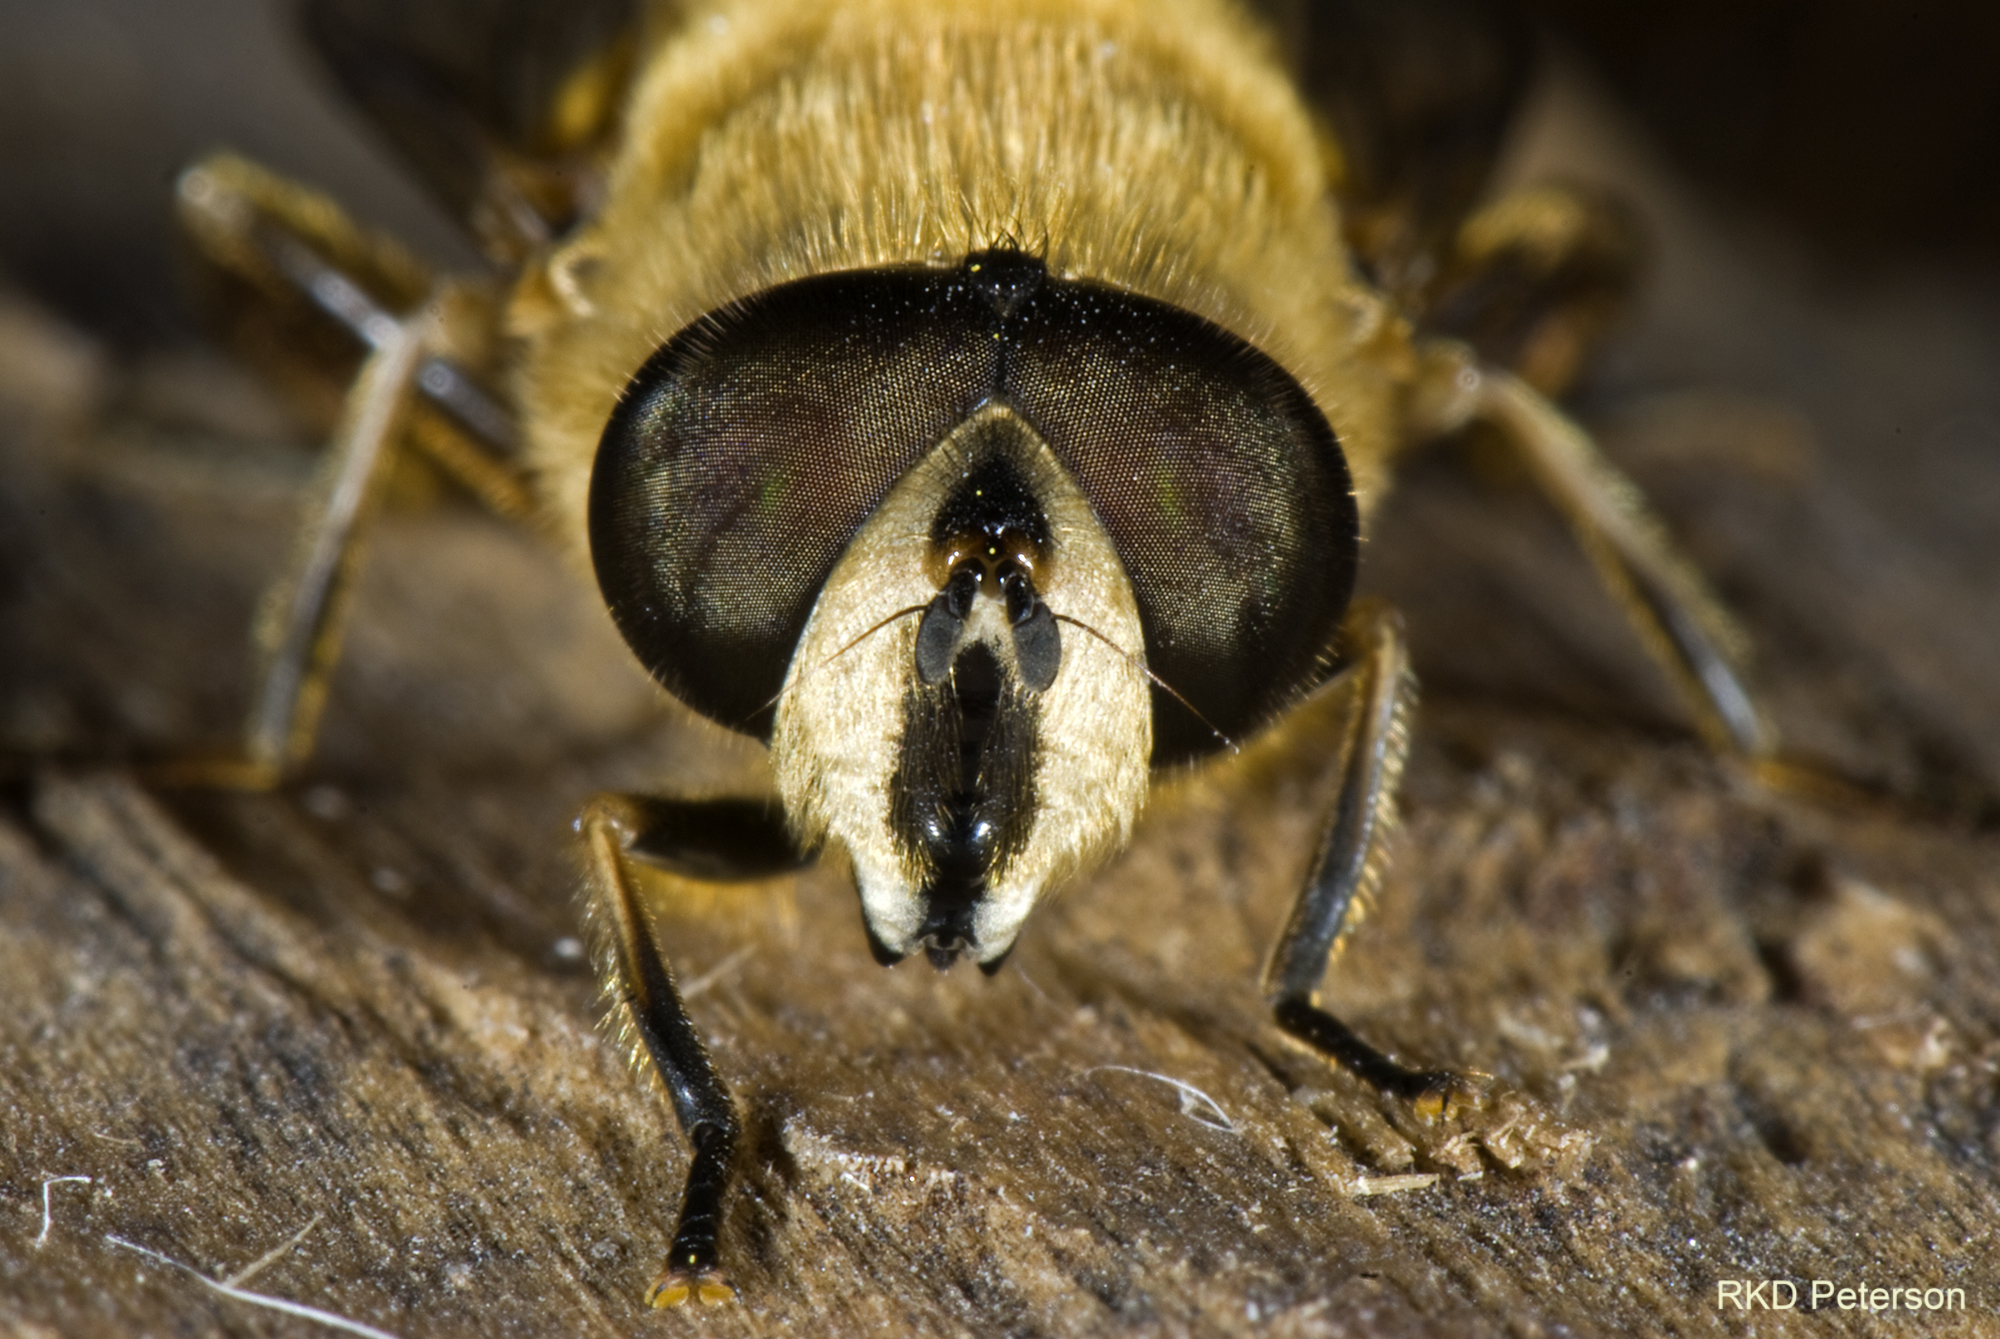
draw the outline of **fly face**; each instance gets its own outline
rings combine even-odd
[[[1267,719],[1312,682],[1350,591],[1358,525],[1344,461],[1323,416],[1283,369],[1240,339],[1178,309],[1101,286],[1062,281],[1020,251],[988,251],[956,268],[859,271],[785,285],[677,335],[642,370],[604,435],[590,498],[593,557],[611,611],[635,650],[669,689],[716,720],[767,735],[786,815],[802,844],[833,841],[851,858],[873,948],[886,963],[921,950],[941,968],[963,956],[994,970],[1040,897],[1126,842],[1155,764],[1194,757]]]
[[[833,836],[852,856],[875,953],[890,962],[921,948],[942,968],[961,955],[995,967],[1036,899],[1056,880],[1126,836],[1143,796],[1152,736],[1137,603],[1104,530],[1050,449],[1016,410],[990,400],[941,442],[892,490],[830,575],[791,664],[772,745],[782,796],[802,833]]]

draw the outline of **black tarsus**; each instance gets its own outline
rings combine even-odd
[[[1417,1070],[1404,1067],[1374,1048],[1332,1014],[1321,1009],[1301,995],[1286,994],[1271,1002],[1274,1019],[1283,1031],[1328,1056],[1375,1089],[1411,1101],[1453,1090],[1464,1082],[1460,1075],[1448,1070]]]
[[[604,796],[593,802],[584,819],[616,933],[616,952],[624,1002],[641,1041],[658,1071],[691,1156],[666,1268],[656,1292],[679,1280],[697,1292],[723,1281],[716,1249],[741,1128],[728,1091],[717,1073],[623,864],[627,856],[698,879],[720,882],[763,880],[797,869],[811,859],[793,845],[777,807],[760,799],[729,797],[687,799],[644,796]]]

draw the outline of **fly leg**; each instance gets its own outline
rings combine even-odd
[[[507,458],[515,432],[511,415],[470,374],[492,319],[473,289],[433,280],[391,242],[358,229],[333,203],[235,158],[217,157],[188,170],[178,183],[182,222],[205,267],[204,276],[226,330],[310,411],[317,402],[338,404],[325,455],[305,499],[299,533],[286,568],[266,592],[253,636],[256,687],[238,752],[217,757],[176,759],[153,770],[162,782],[257,790],[273,787],[310,755],[358,573],[361,547],[404,445],[411,443],[501,513],[525,512],[528,498],[519,473]]]
[[[632,861],[645,862],[684,880],[737,882],[769,879],[790,872],[804,863],[789,841],[776,808],[741,800],[689,801],[607,794],[593,798],[579,819],[589,874],[589,918],[607,991],[661,1077],[691,1155],[675,1229],[663,1267],[645,1298],[653,1308],[727,1301],[736,1295],[718,1259],[718,1240],[740,1127],[729,1095],[686,1008],[633,877]]]
[[[1559,509],[1654,660],[1666,670],[1693,712],[1701,732],[1715,752],[1757,762],[1772,758],[1778,747],[1777,733],[1753,695],[1746,673],[1749,643],[1695,566],[1679,550],[1634,483],[1605,458],[1583,430],[1527,384],[1509,374],[1482,373],[1479,411],[1513,443],[1541,488]]]
[[[1564,518],[1651,656],[1669,676],[1713,751],[1746,760],[1762,775],[1776,774],[1778,739],[1747,680],[1749,643],[1635,486],[1550,399],[1569,385],[1590,347],[1622,310],[1639,271],[1642,249],[1636,226],[1614,199],[1576,187],[1549,184],[1515,191],[1483,207],[1461,225],[1422,313],[1424,365],[1411,406],[1420,432],[1443,434],[1477,421],[1496,428]]]
[[[1379,884],[1386,862],[1386,841],[1394,825],[1395,795],[1407,753],[1409,720],[1416,694],[1399,617],[1381,605],[1358,602],[1342,629],[1350,666],[1317,692],[1344,695],[1349,703],[1346,727],[1333,766],[1338,770],[1333,806],[1316,860],[1265,969],[1263,987],[1279,1028],[1339,1063],[1378,1090],[1411,1101],[1422,1116],[1435,1116],[1477,1096],[1473,1079],[1452,1071],[1408,1069],[1374,1048],[1316,1002],[1316,992],[1342,935],[1361,919]]]
[[[510,410],[485,385],[497,371],[499,317],[496,294],[476,281],[436,277],[390,237],[358,226],[332,199],[233,155],[220,154],[187,169],[177,183],[178,222],[202,263],[197,270],[206,307],[224,339],[308,413],[330,423],[363,357],[429,303],[438,314],[432,341],[417,373],[405,433],[409,445],[500,515],[519,518],[531,500],[517,459],[519,431]]]
[[[1753,693],[1746,673],[1749,643],[1693,563],[1682,554],[1635,484],[1600,453],[1585,431],[1525,381],[1511,373],[1481,366],[1466,346],[1436,340],[1425,346],[1426,369],[1417,391],[1419,419],[1444,432],[1478,419],[1494,426],[1518,454],[1542,491],[1555,504],[1654,661],[1667,673],[1713,751],[1744,760],[1769,780],[1789,770],[1777,761],[1778,735]]]
[[[411,385],[425,349],[427,320],[418,320],[389,333],[364,364],[308,496],[304,519],[287,569],[266,592],[252,638],[258,677],[238,754],[214,758],[187,758],[160,766],[156,775],[167,784],[209,785],[235,789],[269,789],[310,753],[351,600],[360,550],[359,541],[380,500]]]
[[[1559,396],[1569,387],[1591,351],[1627,309],[1641,272],[1645,249],[1637,221],[1613,195],[1579,186],[1551,182],[1513,190],[1467,216],[1440,257],[1437,274],[1416,302],[1423,334],[1469,343],[1484,366],[1506,368],[1547,396]]]

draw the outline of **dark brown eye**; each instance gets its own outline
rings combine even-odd
[[[924,270],[843,273],[786,284],[705,318],[677,334],[636,375],[605,430],[592,480],[588,528],[597,576],[614,619],[649,671],[686,704],[727,726],[765,734],[787,665],[822,583],[848,542],[902,472],[976,406],[992,362],[977,304]]]
[[[959,269],[890,268],[833,274],[781,285],[693,324],[665,344],[635,376],[602,438],[591,489],[589,529],[598,581],[621,632],[652,673],[688,705],[724,724],[761,734],[818,591],[848,542],[900,476],[983,403],[1007,402],[1048,442],[1103,522],[1136,593],[1150,668],[1194,708],[1155,691],[1155,763],[1188,758],[1253,729],[1314,679],[1351,593],[1359,525],[1346,466],[1330,427],[1300,386],[1270,358],[1219,327],[1174,307],[1102,285],[1053,279],[1035,258],[1000,250],[971,256]]]

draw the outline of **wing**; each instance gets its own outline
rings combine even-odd
[[[309,44],[326,63],[343,92],[366,114],[496,260],[511,263],[565,231],[590,200],[633,63],[640,18],[638,0],[305,0],[300,15]]]

